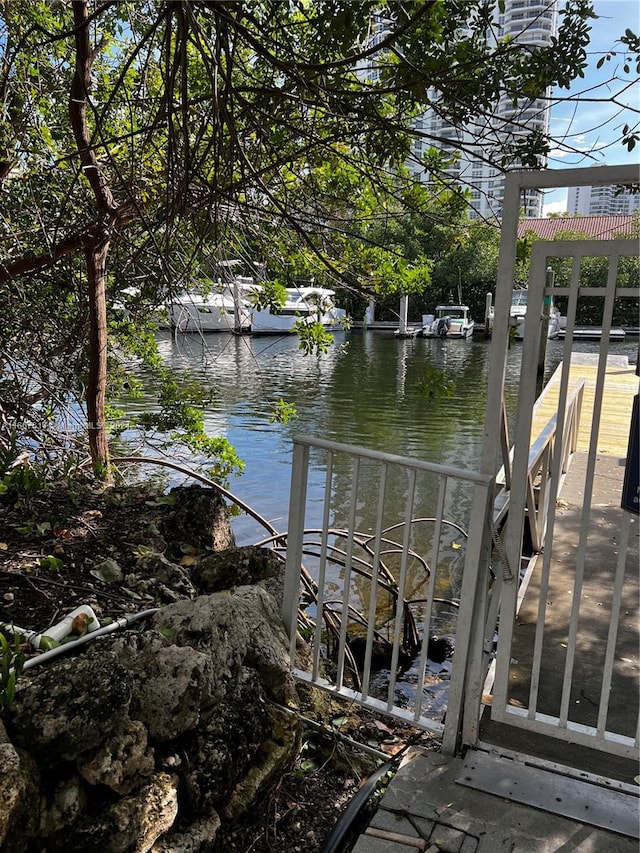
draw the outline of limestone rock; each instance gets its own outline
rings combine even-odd
[[[82,853],[97,848],[103,853],[204,853],[212,848],[221,821],[238,820],[271,781],[288,770],[299,748],[300,724],[294,715],[283,712],[277,705],[297,706],[297,695],[289,664],[288,643],[275,600],[258,585],[246,585],[166,605],[142,627],[96,637],[72,657],[54,659],[23,672],[6,724],[6,738],[0,740],[0,841],[4,853],[22,853],[36,849],[54,853]],[[248,565],[255,555],[251,554],[242,559]]]
[[[206,556],[194,568],[192,574],[194,582],[202,592],[211,593],[242,585],[253,584],[265,579],[279,576],[283,570],[283,564],[273,551],[258,547],[245,547],[241,548],[232,548]]]
[[[38,764],[45,770],[64,760],[72,760],[82,754],[98,747],[116,726],[120,725],[126,714],[131,695],[127,673],[107,649],[102,649],[96,654],[97,645],[103,643],[97,639],[88,654],[75,658],[60,659],[48,667],[36,668],[22,674],[20,686],[14,705],[8,717],[12,732],[12,740],[37,758]]]
[[[36,814],[31,804],[37,795],[39,778],[35,764],[23,751],[17,750],[9,740],[4,725],[0,721],[0,849],[9,853],[16,848],[11,844],[11,838],[15,836],[19,828],[28,834],[35,831]]]
[[[163,554],[154,551],[143,554],[138,558],[135,572],[127,576],[126,581],[128,586],[142,595],[150,595],[161,604],[171,603],[184,598],[195,598],[197,593],[188,570],[168,560]]]
[[[46,844],[42,844],[48,853],[85,853],[90,850],[98,849],[103,853],[146,853],[151,850],[156,841],[172,827],[178,812],[177,777],[161,772],[156,774],[135,794],[112,800],[103,795],[98,801],[90,801],[72,823],[46,835]]]
[[[176,498],[175,508],[169,517],[164,519],[162,525],[162,535],[170,543],[168,556],[179,560],[181,554],[191,549],[195,552],[219,551],[235,546],[235,540],[229,522],[228,509],[221,495],[216,490],[193,486],[173,488],[170,494]]]
[[[48,786],[47,795],[42,803],[39,818],[38,836],[46,838],[53,838],[64,835],[67,827],[82,819],[82,813],[87,804],[87,798],[82,780],[76,775],[69,777],[57,778],[53,777]]]
[[[197,853],[210,850],[221,824],[220,816],[213,810],[201,819],[193,821],[184,831],[173,831],[158,840],[151,849],[151,853]]]
[[[159,773],[134,797],[128,797],[120,801],[111,811],[116,827],[126,827],[129,831],[135,833],[124,849],[133,849],[138,853],[147,853],[158,839],[172,827],[178,812],[177,778],[164,773]]]
[[[141,780],[152,775],[154,768],[154,751],[148,747],[147,730],[140,721],[127,718],[117,730],[88,758],[78,760],[78,770],[83,779],[91,785],[102,784],[121,794],[127,794],[139,786]]]
[[[221,698],[221,691],[216,686],[216,678],[210,657],[191,648],[175,645],[162,634],[149,632],[144,634],[132,634],[116,638],[112,643],[113,652],[126,670],[132,693],[132,712],[145,726],[151,738],[160,741],[170,741],[192,730],[198,725],[202,709],[209,708]]]

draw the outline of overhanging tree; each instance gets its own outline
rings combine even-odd
[[[195,274],[201,256],[223,258],[241,251],[286,263],[294,251],[316,258],[337,282],[367,292],[359,243],[370,252],[375,232],[366,221],[372,205],[352,203],[348,181],[340,185],[314,179],[335,157],[346,163],[390,217],[434,203],[413,193],[401,167],[409,153],[413,117],[433,102],[441,115],[460,124],[489,115],[500,96],[508,95],[516,107],[551,85],[565,86],[585,68],[591,7],[587,0],[567,0],[557,39],[551,45],[532,48],[493,37],[493,13],[501,3],[424,0],[409,2],[222,2],[215,0],[163,2],[6,0],[0,6],[0,47],[2,51],[0,165],[4,204],[0,235],[0,286],[8,309],[3,316],[0,367],[9,395],[1,413],[5,429],[19,427],[34,401],[55,420],[62,405],[83,398],[94,471],[102,477],[110,476],[105,412],[110,338],[107,332],[111,303],[123,289],[135,284],[152,305]],[[517,156],[522,163],[537,164],[551,141],[529,133],[514,115],[513,136],[495,156],[499,168]],[[435,139],[430,164],[434,174],[445,167]],[[388,254],[389,263],[397,262],[397,245]],[[638,47],[629,33],[625,47]]]

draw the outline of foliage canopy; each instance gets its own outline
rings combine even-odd
[[[483,146],[484,156],[498,168],[539,164],[553,141],[529,130],[523,113],[532,98],[554,87],[566,88],[586,67],[592,6],[587,0],[566,0],[557,35],[548,46],[495,36],[499,0],[408,0],[402,3],[340,0],[229,2],[214,0],[121,0],[58,2],[43,0],[4,0],[0,5],[0,176],[4,202],[0,222],[0,389],[2,430],[16,429],[20,445],[53,461],[77,451],[80,426],[85,422],[95,472],[109,477],[107,404],[127,375],[119,366],[132,356],[159,370],[150,311],[221,262],[232,258],[267,261],[269,273],[283,282],[311,274],[363,294],[423,290],[431,283],[434,259],[463,240],[464,197],[447,183],[445,140],[426,137],[432,187],[416,186],[405,168],[415,130],[412,120],[429,106],[454,124],[489,123],[498,98],[509,97],[515,109],[510,134],[499,146]],[[180,424],[186,440],[207,444],[187,399],[179,399],[172,376],[158,374],[176,420],[162,420],[168,432]],[[234,464],[232,451],[218,443],[208,448]],[[628,32],[624,49],[637,50],[637,39]]]

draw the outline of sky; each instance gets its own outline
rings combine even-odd
[[[593,165],[613,165],[629,163],[640,163],[640,143],[631,154],[621,142],[615,142],[625,124],[637,128],[640,118],[640,83],[633,62],[627,75],[623,72],[624,56],[616,41],[626,28],[640,33],[640,2],[636,0],[595,0],[594,6],[598,19],[591,22],[591,42],[588,48],[589,66],[583,79],[578,78],[568,90],[555,90],[554,96],[573,99],[555,106],[551,109],[551,133],[554,138],[562,138],[578,152],[574,154],[555,150],[550,153],[548,168],[586,167]],[[545,195],[544,214],[566,211],[566,190],[556,190]],[[602,54],[612,49],[619,53],[599,69],[595,67]],[[617,104],[609,100],[628,84],[632,83],[624,93],[616,97]],[[586,98],[597,98],[605,103],[590,102]]]

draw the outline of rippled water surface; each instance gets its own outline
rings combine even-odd
[[[203,337],[162,333],[159,339],[161,354],[168,365],[197,377],[212,391],[205,422],[208,434],[227,437],[245,463],[245,473],[229,484],[231,491],[281,531],[287,531],[293,435],[308,435],[465,469],[478,470],[481,459],[491,343],[480,337],[461,341],[414,338],[400,341],[391,334],[371,330],[338,334],[330,351],[318,357],[303,357],[296,338],[255,338],[213,333]],[[435,589],[442,602],[434,608],[429,631],[455,641],[456,609],[464,559],[464,538],[453,525],[444,527],[444,555],[437,568]],[[439,720],[445,710],[451,660],[438,664],[427,662],[422,710]],[[332,486],[336,489],[331,525],[340,528],[348,526],[346,511],[352,479],[348,464],[335,470]],[[472,492],[464,483],[458,483],[445,501],[445,518],[468,529]],[[504,396],[512,429],[520,379],[521,345],[516,344],[508,353]],[[411,557],[406,592],[416,619],[420,622],[428,577],[421,562]],[[308,486],[312,520],[307,513],[306,526],[318,527],[321,520],[324,471],[315,466],[312,452]],[[357,530],[373,531],[376,513],[376,484],[371,480],[358,504]],[[232,520],[237,544],[250,544],[265,538],[264,528],[243,513]],[[395,702],[412,704],[419,675],[416,660],[397,682]],[[433,525],[415,525],[411,546],[417,554],[430,554]],[[406,484],[401,471],[394,482],[390,476],[385,490],[401,515],[406,497]],[[415,509],[419,518],[433,515],[438,487],[420,489]],[[272,422],[273,405],[281,399],[296,406],[297,416],[285,425]],[[563,357],[563,343],[549,341],[544,380],[548,379]],[[327,569],[328,588],[340,596],[343,580],[342,570],[335,565]],[[351,590],[352,601],[362,607],[369,594],[367,585],[356,579]],[[636,360],[638,340],[612,345],[611,351]],[[435,377],[451,386],[452,396],[441,398],[428,394]],[[381,670],[370,687],[384,699],[388,672]],[[153,406],[151,394],[140,400],[122,401],[130,412]],[[599,343],[576,342],[575,350],[597,352]],[[384,558],[392,573],[398,569],[388,551]],[[314,574],[313,558],[305,555],[306,566]]]
[[[301,355],[295,335],[284,338],[256,338],[217,334],[172,337],[169,332],[159,334],[160,351],[167,364],[198,376],[213,394],[205,419],[207,433],[227,437],[245,461],[245,474],[229,483],[231,491],[283,531],[287,528],[292,441],[294,434],[310,435],[464,468],[477,469],[480,463],[491,343],[480,337],[461,341],[414,338],[399,341],[390,333],[373,331],[338,333],[329,352],[318,357]],[[521,344],[509,350],[505,390],[508,411],[515,409],[520,374]],[[238,544],[248,544],[262,537],[263,530],[243,515],[233,521]],[[436,368],[452,387],[452,397],[433,400],[426,391]],[[285,425],[271,422],[273,405],[281,398],[296,406],[297,416]],[[545,374],[549,376],[562,357],[562,343],[549,341]],[[635,358],[638,341],[614,345],[617,351]],[[151,406],[151,398],[125,402],[129,411]],[[597,351],[597,344],[584,343],[580,349]]]

